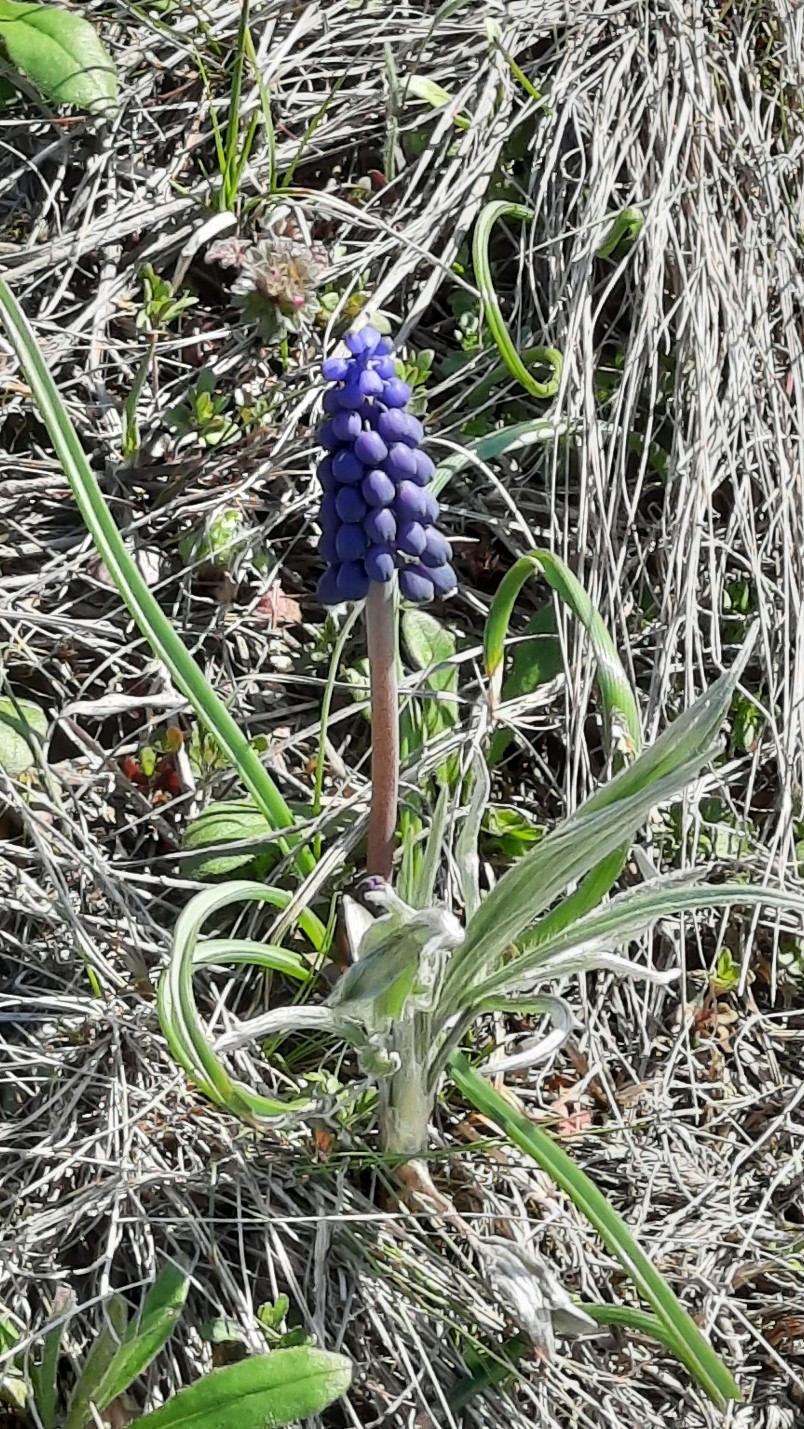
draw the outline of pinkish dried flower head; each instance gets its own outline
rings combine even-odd
[[[322,250],[308,247],[289,238],[272,236],[254,243],[242,259],[238,276],[232,286],[233,295],[246,320],[258,323],[264,336],[271,337],[287,328],[296,329],[300,318],[314,303],[313,292],[326,267],[326,261]]]

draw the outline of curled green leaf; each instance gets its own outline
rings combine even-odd
[[[714,1404],[724,1408],[727,1401],[741,1398],[741,1393],[732,1376],[701,1334],[691,1317],[633,1238],[627,1226],[602,1193],[549,1134],[533,1124],[475,1072],[461,1053],[450,1059],[450,1070],[456,1084],[469,1101],[485,1116],[491,1119],[515,1145],[532,1157],[562,1189],[594,1227],[609,1250],[618,1257],[637,1288],[655,1312],[660,1325],[654,1328]]]
[[[490,234],[495,223],[502,216],[530,223],[534,216],[533,210],[522,205],[499,200],[486,204],[476,223],[473,237],[472,252],[475,277],[480,291],[486,320],[502,359],[512,376],[516,378],[530,395],[543,400],[555,395],[560,385],[563,363],[562,353],[551,347],[537,347],[529,349],[530,357],[551,369],[551,374],[546,381],[538,381],[525,365],[509,334],[502,315],[494,284],[489,253]]]

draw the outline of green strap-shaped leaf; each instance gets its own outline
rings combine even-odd
[[[0,0],[0,42],[14,66],[32,82],[45,98],[57,104],[75,105],[92,113],[112,115],[117,111],[117,79],[113,61],[91,24],[74,12],[46,5],[19,3],[15,0]]]
[[[465,1008],[468,993],[493,973],[512,945],[523,939],[523,946],[552,937],[590,910],[606,891],[605,882],[617,873],[616,861],[625,844],[645,820],[653,807],[679,793],[717,752],[719,733],[752,641],[748,642],[732,670],[723,676],[630,765],[588,799],[581,808],[506,872],[469,924],[464,942],[453,956],[445,980],[444,997],[457,1012]],[[588,874],[590,878],[525,937],[528,929],[559,895],[562,890]]]
[[[285,891],[246,881],[234,881],[196,895],[182,912],[175,926],[171,958],[158,986],[158,1011],[160,1024],[174,1058],[207,1097],[252,1127],[291,1112],[299,1113],[310,1106],[309,1098],[284,1102],[255,1093],[244,1084],[232,1078],[208,1040],[196,1004],[193,988],[193,970],[200,965],[248,963],[274,969],[302,981],[308,978],[310,969],[299,955],[280,947],[229,939],[216,939],[196,946],[205,919],[235,903],[255,901],[286,909],[292,896]],[[317,947],[318,920],[306,910],[299,914],[299,925]]]
[[[163,661],[176,685],[188,699],[199,718],[237,770],[242,781],[274,830],[290,830],[295,819],[257,754],[180,639],[154,597],[131,556],[111,514],[25,314],[6,283],[0,279],[0,317],[19,360],[80,513],[100,555],[128,609],[157,658]],[[316,862],[309,847],[296,848],[293,861],[304,876],[312,872]],[[288,843],[283,839],[277,843],[283,853],[288,853]],[[321,938],[325,930],[319,923]]]
[[[713,1403],[723,1408],[727,1401],[741,1398],[741,1392],[730,1373],[704,1339],[691,1317],[634,1239],[625,1223],[609,1203],[604,1195],[549,1134],[534,1125],[472,1069],[463,1054],[455,1054],[450,1060],[450,1070],[457,1087],[481,1113],[492,1120],[514,1144],[531,1156],[568,1195],[598,1233],[606,1246],[620,1260],[639,1292],[652,1307],[663,1328],[665,1341]]]
[[[69,1409],[64,1424],[64,1429],[85,1429],[91,1419],[90,1405],[93,1401],[100,1410],[110,1401],[99,1402],[98,1388],[107,1370],[120,1348],[128,1325],[128,1313],[125,1299],[119,1295],[113,1295],[104,1307],[104,1319],[89,1347],[71,1396]]]
[[[311,1347],[280,1349],[213,1371],[202,1380],[178,1392],[167,1404],[136,1421],[145,1429],[275,1429],[319,1412],[346,1392],[351,1381],[352,1367],[345,1357]]]
[[[535,550],[520,558],[506,574],[496,592],[487,618],[484,635],[484,652],[487,675],[492,682],[499,679],[504,655],[504,645],[516,601],[523,586],[531,576],[540,574],[568,606],[589,635],[596,663],[608,740],[635,756],[641,748],[641,731],[638,707],[629,681],[605,623],[583,587],[566,564],[553,553],[545,550]]]

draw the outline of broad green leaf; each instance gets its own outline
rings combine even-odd
[[[475,1072],[461,1053],[450,1058],[450,1070],[457,1087],[479,1111],[496,1123],[512,1142],[535,1160],[571,1199],[597,1232],[609,1250],[618,1257],[639,1292],[654,1310],[663,1330],[665,1342],[714,1404],[722,1408],[728,1400],[741,1399],[741,1392],[730,1373],[704,1339],[691,1317],[636,1242],[627,1226],[602,1193],[547,1132],[537,1127]]]
[[[21,1337],[21,1332],[10,1316],[0,1310],[0,1355],[4,1355],[11,1351]]]
[[[162,1269],[146,1295],[140,1313],[128,1326],[117,1351],[97,1384],[90,1388],[90,1396],[100,1412],[126,1390],[151,1362],[173,1332],[182,1313],[189,1289],[189,1279],[186,1273],[168,1262]],[[81,1425],[68,1423],[64,1429],[81,1429]]]
[[[425,674],[424,688],[431,693],[414,698],[401,715],[402,741],[406,757],[452,728],[458,720],[457,704],[458,672],[453,662],[457,645],[455,635],[427,612],[416,609],[404,611],[401,622],[403,639],[412,663]],[[457,762],[452,758],[435,771],[436,780],[449,786],[453,785],[457,772]]]
[[[278,847],[271,848],[272,829],[261,810],[249,800],[214,803],[188,824],[182,843],[183,852],[197,853],[198,857],[186,860],[184,870],[187,876],[197,878],[211,878],[227,874],[253,863],[258,854],[273,856],[275,861],[281,856]],[[250,845],[239,850],[216,853],[215,849],[234,843],[241,843]]]
[[[429,670],[434,666],[442,665],[452,660],[456,652],[456,640],[454,634],[448,630],[434,617],[427,612],[419,609],[408,609],[403,612],[401,623],[404,642],[413,663],[422,671]],[[446,677],[454,673],[454,668],[444,671],[433,671],[433,678]]]
[[[47,717],[40,707],[29,701],[0,698],[0,769],[12,777],[19,777],[36,762],[36,750],[41,748],[48,726]]]
[[[244,1334],[237,1322],[230,1317],[223,1316],[201,1325],[200,1334],[202,1340],[213,1345],[245,1344]]]
[[[352,1367],[345,1357],[311,1347],[280,1349],[213,1371],[203,1379],[179,1392],[165,1405],[136,1421],[144,1429],[276,1429],[293,1421],[318,1413],[346,1392],[351,1382]]]
[[[109,1400],[101,1401],[99,1394],[99,1387],[107,1370],[120,1348],[128,1325],[128,1314],[125,1298],[114,1294],[105,1305],[103,1321],[88,1350],[71,1396],[64,1429],[83,1429],[92,1422],[90,1405],[93,1401],[98,1409],[103,1409]]]
[[[113,61],[91,24],[73,11],[37,4],[19,3],[15,0],[0,0],[0,41],[12,63],[27,77],[46,98],[58,104],[75,105],[92,113],[112,115],[117,111],[117,79]]]

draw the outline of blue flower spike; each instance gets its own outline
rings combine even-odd
[[[425,434],[421,422],[406,409],[412,397],[411,387],[397,376],[391,341],[369,325],[344,337],[349,356],[325,358],[321,374],[330,385],[322,402],[327,417],[318,430],[319,442],[327,453],[317,469],[324,494],[320,514],[322,534],[319,551],[327,567],[318,584],[318,598],[324,606],[365,599],[371,582],[388,584],[398,572],[400,590],[406,600],[421,603],[452,593],[457,584],[446,539],[437,528],[438,505],[429,487],[435,467],[420,447]]]

